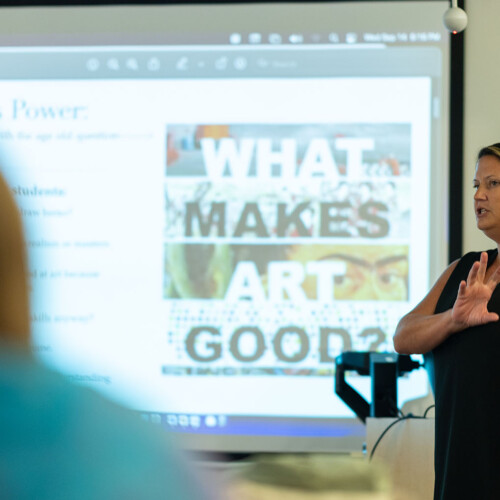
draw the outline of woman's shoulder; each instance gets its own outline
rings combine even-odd
[[[453,289],[453,294],[456,293],[455,288],[461,280],[466,279],[474,262],[479,261],[483,251],[469,251],[460,258],[451,263],[439,278],[438,283],[440,282],[442,287],[444,287],[445,291],[449,288]],[[499,250],[495,249],[485,250],[488,255],[488,267],[496,258]]]

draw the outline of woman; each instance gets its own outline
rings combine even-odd
[[[500,497],[500,327],[499,319],[500,309],[500,259],[497,254],[500,243],[500,142],[481,149],[478,155],[474,180],[474,204],[478,228],[497,244],[497,248],[484,252],[471,252],[451,264],[444,272],[425,298],[408,314],[401,319],[393,339],[397,353],[424,353],[433,383],[436,403],[435,476],[435,500],[454,499],[495,499]]]

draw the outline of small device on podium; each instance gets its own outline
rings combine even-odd
[[[367,417],[398,417],[397,398],[397,378],[401,375],[414,369],[420,368],[421,364],[411,359],[410,355],[403,355],[395,353],[361,352],[348,352],[338,355],[335,360],[335,392],[353,411],[364,423]],[[354,371],[361,375],[371,376],[371,403],[367,402],[355,389],[346,382],[345,375],[349,371]]]

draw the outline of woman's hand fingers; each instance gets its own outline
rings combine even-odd
[[[494,290],[500,283],[500,266],[498,266],[485,283],[485,278],[488,261],[488,253],[482,252],[479,261],[474,262],[470,270],[466,281],[462,280],[460,283],[457,298],[454,305],[452,315],[452,319],[458,323],[467,325],[465,327],[499,321],[499,314],[487,311],[487,304]]]
[[[487,252],[482,252],[480,256],[479,267],[478,266],[477,278],[480,282],[484,282],[487,266],[488,260],[488,256]]]
[[[462,280],[459,285],[458,295],[457,298],[462,298],[465,296],[466,292],[467,285],[465,281],[463,280]]]
[[[486,323],[499,321],[499,315],[495,313],[491,312],[490,312],[485,316],[484,321]]]
[[[472,286],[475,282],[477,278],[478,272],[480,266],[480,262],[476,261],[471,268],[471,269],[467,278],[467,286]]]
[[[487,267],[488,259],[488,255],[486,252],[482,252],[479,261],[474,262],[472,267],[467,278],[467,286],[471,286],[477,281],[484,284],[484,280]]]

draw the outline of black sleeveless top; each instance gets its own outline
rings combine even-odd
[[[425,356],[434,389],[436,405],[435,436],[435,500],[495,500],[500,498],[500,322],[492,322],[453,334],[445,341]],[[467,254],[461,259],[452,273],[437,303],[435,313],[443,312],[453,307],[461,280],[466,280],[473,263],[481,257],[479,251]],[[488,305],[488,311],[500,313],[500,287],[496,287]],[[497,249],[488,251],[488,267],[496,259]]]

